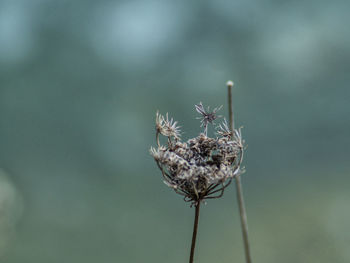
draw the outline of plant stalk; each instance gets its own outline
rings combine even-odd
[[[195,208],[195,214],[194,223],[192,239],[191,249],[189,263],[193,263],[195,247],[196,243],[197,232],[198,228],[199,215],[200,209],[200,200],[196,203]]]
[[[241,223],[242,233],[245,253],[246,263],[250,263],[252,262],[250,252],[250,247],[248,237],[248,227],[246,211],[244,201],[242,186],[240,178],[240,174],[235,178],[236,186],[236,191],[238,204],[239,208]],[[227,85],[228,89],[228,93],[229,115],[229,121],[230,127],[232,134],[234,131],[234,117],[233,113],[232,92],[233,82],[228,82]]]

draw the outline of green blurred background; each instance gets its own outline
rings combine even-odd
[[[236,124],[244,126],[243,135],[248,146],[244,163],[247,171],[242,178],[246,200],[253,260],[260,263],[318,262],[350,262],[349,128],[350,66],[349,1],[277,1],[273,0],[199,1],[142,0],[134,1],[0,0],[0,168],[0,262],[13,263],[167,262],[171,263],[188,262],[194,209],[163,184],[160,172],[147,151],[155,143],[154,122],[156,110],[169,113],[183,126],[184,140],[197,135],[200,130],[194,107],[199,101],[212,106],[225,105],[220,114],[227,115],[225,82],[230,79],[235,81],[234,96]],[[222,199],[211,200],[201,211],[196,262],[244,262],[240,225],[234,189],[232,185]]]

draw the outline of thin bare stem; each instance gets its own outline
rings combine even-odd
[[[228,97],[229,113],[229,123],[232,134],[235,128],[234,123],[233,107],[232,96],[232,92],[233,82],[228,81],[230,82],[227,83],[228,91]]]
[[[233,178],[229,179],[228,183],[224,184],[226,185],[222,184],[222,187],[219,189],[215,190],[215,188],[213,188],[209,191],[207,192],[207,196],[209,196],[220,191],[222,191],[222,194],[221,192],[220,197],[222,196],[225,188],[231,184],[232,180],[232,179]],[[217,186],[219,185],[218,183]]]
[[[245,252],[246,261],[247,263],[251,263],[252,262],[250,252],[250,247],[248,237],[248,227],[246,211],[244,201],[242,186],[239,174],[237,177],[236,175],[236,190],[238,203],[239,207],[241,222],[242,233]],[[227,84],[228,89],[228,93],[229,115],[229,120],[230,128],[233,135],[234,129],[234,117],[233,113],[232,92],[233,83],[234,82],[230,81]],[[241,154],[243,155],[243,151]]]
[[[160,147],[159,134],[159,132],[156,132],[156,140],[158,147]]]
[[[236,190],[240,213],[241,221],[242,233],[245,251],[246,261],[247,263],[251,263],[252,262],[250,252],[250,247],[248,237],[248,227],[246,211],[243,197],[242,186],[240,178],[240,176],[236,176]]]
[[[198,228],[198,224],[200,208],[200,199],[195,205],[195,214],[194,223],[192,239],[191,249],[189,263],[193,263],[195,247],[196,243],[197,232]]]

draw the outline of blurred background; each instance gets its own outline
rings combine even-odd
[[[267,0],[207,1],[134,0],[128,1],[0,0],[0,262],[15,263],[166,262],[187,262],[190,248],[194,210],[177,195],[163,184],[160,172],[148,151],[155,143],[154,123],[156,109],[164,114],[168,112],[181,124],[185,141],[201,132],[193,105],[201,101],[213,107],[224,104],[221,114],[227,116],[226,81],[231,79],[235,82],[234,99],[236,126],[242,126],[247,148],[244,164],[247,171],[242,178],[247,208],[253,261],[262,263],[281,262],[350,262],[349,128],[350,66],[349,1],[281,1]],[[224,198],[211,200],[202,208],[195,262],[245,262],[234,186],[225,192]]]

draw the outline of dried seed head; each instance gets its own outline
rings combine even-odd
[[[226,119],[224,119],[223,123],[222,123],[217,126],[218,132],[217,130],[218,135],[221,135],[222,137],[226,137],[230,139],[232,138],[232,133],[227,123]]]
[[[243,152],[243,148],[240,131],[234,131],[234,134],[230,133],[226,120],[218,127],[218,132],[219,138],[212,138],[202,133],[186,142],[181,142],[178,135],[179,131],[175,121],[166,115],[166,119],[157,112],[156,120],[157,133],[167,136],[177,137],[176,141],[169,141],[167,146],[159,146],[156,148],[151,147],[150,152],[161,171],[166,185],[173,189],[177,193],[183,195],[185,201],[196,203],[206,199],[222,197],[225,188],[229,185],[234,177],[242,173],[240,167],[242,160]],[[198,112],[202,112],[203,125],[210,123],[218,117],[214,114],[218,111],[217,107],[213,112],[208,114],[201,103],[195,107]],[[211,113],[213,117],[208,117]]]
[[[167,112],[166,117],[165,119],[157,110],[156,115],[156,130],[157,134],[161,134],[167,137],[174,137],[175,139],[179,139],[180,135],[180,128],[181,127],[177,126],[177,122],[172,119],[174,118],[169,119],[168,114]]]
[[[206,112],[205,109],[201,101],[199,104],[195,105],[196,111],[202,116],[200,117],[196,118],[201,120],[201,127],[204,127],[204,132],[206,136],[207,134],[207,128],[209,123],[212,124],[215,119],[222,117],[221,115],[216,115],[216,112],[220,110],[222,107],[222,105],[218,107],[214,108],[214,109],[211,113],[209,107],[208,107]]]
[[[173,118],[169,119],[168,114],[167,112],[166,117],[166,119],[164,119],[164,134],[162,134],[168,137],[172,137],[171,136],[177,139],[179,139],[180,135],[180,126],[177,126],[177,124],[178,122],[173,120]]]
[[[161,135],[164,128],[164,118],[160,113],[159,115],[159,111],[157,111],[156,114],[156,131],[157,133],[161,133]]]

